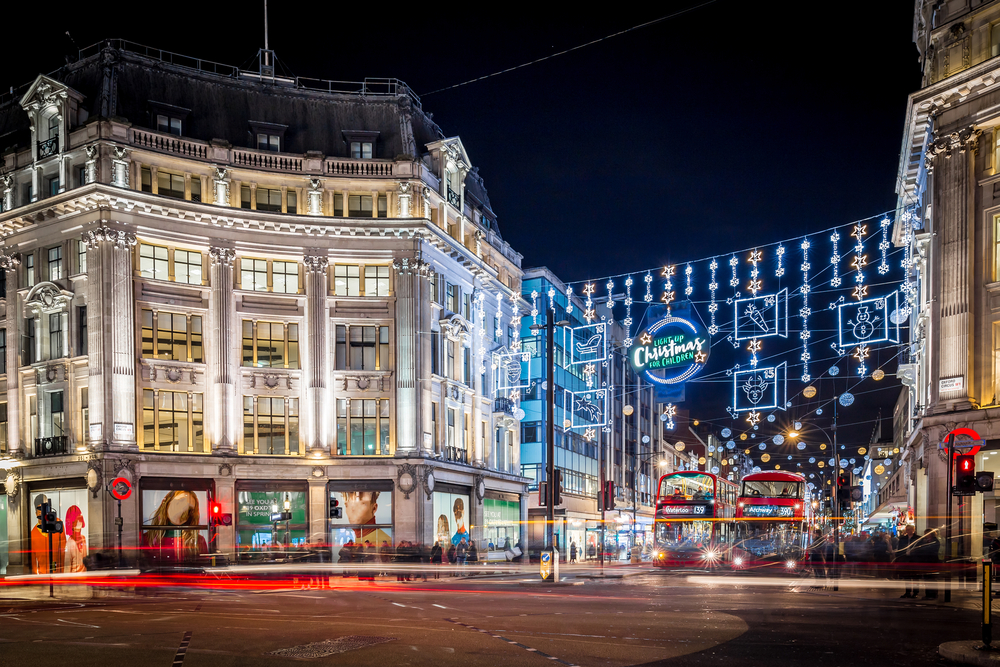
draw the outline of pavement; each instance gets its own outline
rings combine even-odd
[[[71,655],[74,667],[139,662],[143,665],[278,667],[305,662],[327,665],[451,665],[500,664],[530,667],[548,664],[614,667],[633,665],[772,665],[812,667],[901,664],[911,667],[946,664],[938,647],[960,640],[974,640],[980,633],[974,591],[955,591],[952,602],[900,599],[899,582],[856,578],[829,582],[812,578],[699,571],[653,571],[647,566],[622,565],[603,573],[585,566],[565,567],[565,587],[541,582],[527,570],[400,582],[393,575],[366,582],[340,576],[278,581],[269,588],[152,587],[124,598],[0,600],[0,665],[64,666]]]

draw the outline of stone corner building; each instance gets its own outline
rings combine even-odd
[[[518,431],[509,400],[494,401],[493,352],[505,347],[520,300],[521,256],[502,240],[484,185],[459,138],[444,136],[406,85],[393,79],[341,84],[274,77],[267,68],[249,72],[160,52],[110,40],[83,51],[79,60],[0,98],[1,279],[0,388],[0,565],[8,573],[47,571],[51,561],[37,554],[34,505],[44,495],[66,524],[66,545],[53,560],[55,569],[89,568],[97,551],[115,555],[117,506],[106,487],[114,477],[126,476],[135,490],[121,505],[125,559],[175,560],[210,551],[253,562],[265,550],[311,543],[330,544],[335,561],[341,544],[472,539],[515,543],[523,538],[525,479],[520,476]],[[232,515],[232,525],[212,525],[210,506]],[[330,499],[339,500],[344,516],[331,519]],[[291,519],[272,522],[273,510],[290,510]]]
[[[983,439],[983,452],[977,455],[977,469],[1000,472],[1000,321],[1000,2],[938,2],[916,1],[913,31],[923,73],[923,87],[909,97],[897,184],[898,205],[894,241],[905,250],[909,277],[904,289],[910,311],[911,345],[902,355],[898,374],[906,386],[896,406],[897,445],[903,449],[900,471],[903,504],[914,513],[918,531],[945,525],[948,501],[946,435],[956,428],[973,428]],[[979,557],[992,536],[983,527],[998,520],[996,496],[990,492],[968,498],[959,527],[956,523],[954,555]],[[954,520],[959,520],[959,501],[952,503]]]

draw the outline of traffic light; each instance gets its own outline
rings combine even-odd
[[[977,484],[975,466],[975,457],[972,455],[960,455],[956,457],[956,476],[955,485],[959,492],[975,492],[977,489]]]
[[[335,497],[331,494],[329,501],[329,518],[334,519],[341,519],[343,515],[343,508],[340,507],[340,501]]]
[[[562,475],[563,473],[561,469],[556,468],[554,471],[554,498],[553,505],[556,506],[561,505],[562,481]]]
[[[40,531],[47,534],[56,533],[62,533],[64,529],[62,521],[58,520],[56,511],[51,506],[51,502],[47,501],[42,503],[40,507],[41,513],[41,518]]]
[[[545,482],[541,482],[539,485],[539,506],[543,507],[548,505],[548,484]]]
[[[994,484],[994,473],[990,471],[981,471],[976,474],[976,487],[979,492],[988,492],[993,490]]]
[[[606,511],[610,511],[615,509],[615,486],[613,481],[609,480],[604,483],[602,491],[602,496],[604,503],[602,508]]]

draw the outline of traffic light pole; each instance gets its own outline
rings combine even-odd
[[[952,528],[952,497],[953,493],[952,488],[954,481],[953,476],[954,460],[954,433],[949,433],[947,440],[948,450],[947,476],[946,497],[946,526],[945,549],[945,557],[946,569],[948,573],[947,582],[944,593],[944,602],[951,602],[951,571],[947,564],[951,556]]]
[[[54,588],[52,576],[55,569],[55,565],[53,559],[53,536],[52,532],[48,532],[48,559],[49,565],[48,569],[49,573],[50,597],[54,597]]]
[[[546,308],[547,317],[546,324],[546,361],[547,365],[546,390],[546,479],[548,483],[546,491],[547,509],[547,543],[550,548],[555,549],[554,539],[555,497],[555,470],[554,455],[555,451],[554,440],[555,431],[554,416],[555,391],[554,372],[555,367],[554,358],[554,333],[555,325],[553,308]]]

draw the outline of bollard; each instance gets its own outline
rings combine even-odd
[[[992,562],[988,559],[982,560],[983,570],[983,608],[982,631],[983,649],[987,650],[991,649],[992,632],[991,617],[991,608],[992,596],[991,592],[992,574]]]

